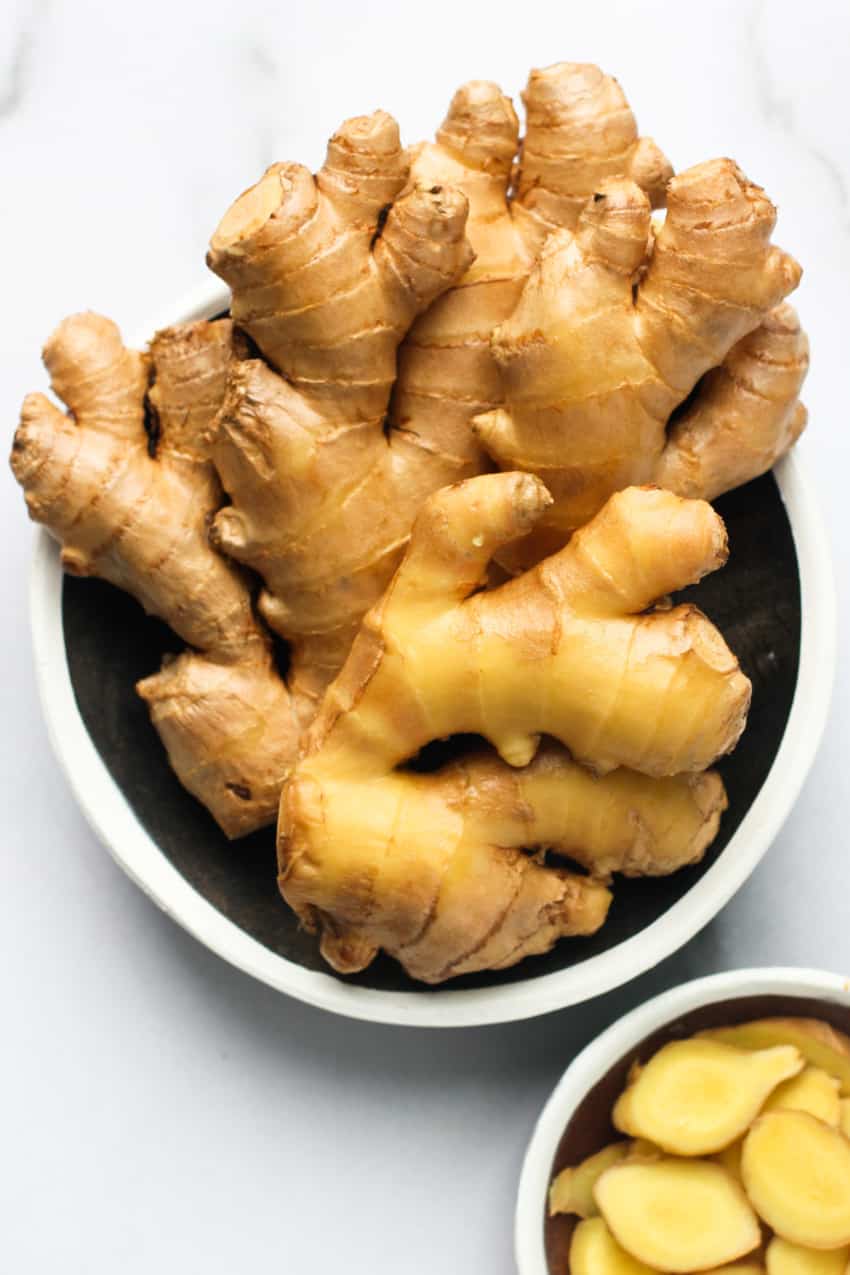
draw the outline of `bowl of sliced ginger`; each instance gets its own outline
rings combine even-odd
[[[828,548],[793,447],[807,421],[799,395],[808,364],[808,341],[787,299],[800,279],[800,265],[772,242],[775,207],[730,159],[706,159],[676,173],[656,143],[641,134],[618,82],[594,66],[564,63],[530,73],[523,144],[513,103],[494,83],[473,80],[457,91],[434,141],[403,147],[397,122],[383,111],[346,120],[332,137],[321,170],[279,162],[231,205],[212,234],[207,263],[219,280],[126,341],[112,320],[86,311],[62,321],[43,351],[56,402],[38,392],[25,399],[11,457],[32,518],[41,524],[31,590],[36,667],[52,741],[85,813],[121,865],[175,920],[230,962],[280,990],[332,1011],[375,1021],[454,1027],[530,1017],[604,993],[669,955],[714,917],[755,867],[788,814],[811,763],[827,712],[834,660],[834,610]]]
[[[726,1272],[730,1275],[847,1275],[850,1270],[850,979],[823,972],[779,968],[728,972],[682,985],[639,1007],[592,1042],[569,1066],[538,1120],[523,1166],[516,1215],[516,1254],[520,1275],[650,1275],[654,1272]]]

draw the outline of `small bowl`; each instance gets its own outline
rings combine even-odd
[[[324,1009],[362,1019],[419,1026],[469,1026],[523,1019],[581,1002],[624,984],[678,949],[713,918],[753,871],[791,809],[815,754],[826,717],[835,662],[835,607],[828,549],[821,521],[794,455],[766,476],[716,502],[730,529],[730,564],[681,596],[694,598],[719,626],[754,683],[749,727],[735,753],[719,763],[731,802],[717,839],[701,864],[664,879],[617,881],[609,921],[595,937],[562,941],[553,951],[506,971],[468,976],[436,989],[414,983],[394,962],[382,957],[357,977],[340,978],[321,961],[316,941],[302,930],[277,893],[273,828],[232,845],[174,776],[133,684],[159,667],[163,653],[181,647],[172,634],[127,596],[101,581],[63,577],[56,546],[45,531],[36,538],[30,605],[40,695],[53,746],[85,815],[116,860],[161,908],[224,959],[277,989]],[[134,344],[143,345],[158,326],[222,314],[229,304],[228,292],[214,284],[146,327]]]
[[[609,1121],[614,1101],[625,1086],[629,1068],[636,1059],[645,1061],[665,1043],[708,1029],[766,1017],[815,1017],[850,1035],[850,979],[831,973],[798,969],[764,968],[729,972],[686,983],[650,1000],[616,1023],[584,1049],[568,1067],[540,1115],[527,1151],[521,1174],[515,1221],[515,1252],[519,1275],[567,1275],[569,1243],[577,1220],[564,1215],[548,1218],[547,1197],[550,1180],[564,1167],[578,1163],[620,1136]]]

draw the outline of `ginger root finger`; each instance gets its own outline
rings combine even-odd
[[[747,1194],[762,1219],[778,1235],[794,1244],[813,1249],[835,1249],[850,1245],[850,1142],[839,1132],[804,1111],[776,1110],[762,1115],[755,1123],[745,1139],[742,1156],[742,1175]]]
[[[67,416],[40,394],[27,397],[13,447],[12,467],[25,492],[30,513],[62,544],[62,564],[68,572],[102,578],[134,595],[146,610],[164,620],[193,649],[139,685],[179,778],[209,809],[229,836],[241,835],[274,819],[281,784],[298,747],[287,690],[273,667],[269,638],[254,616],[250,586],[240,569],[211,549],[207,533],[210,518],[223,502],[221,487],[208,456],[207,431],[219,408],[234,353],[230,320],[182,324],[156,334],[147,356],[125,348],[115,324],[99,315],[83,314],[65,320],[46,344],[44,355],[54,389],[70,409]],[[258,734],[256,727],[258,693],[269,714]],[[269,749],[262,758],[254,750],[259,741]],[[153,426],[149,436],[145,427],[146,413]]]
[[[475,419],[474,425],[486,450],[502,469],[521,468],[540,475],[556,501],[522,558],[531,562],[593,516],[611,493],[632,483],[653,482],[664,450],[667,420],[705,372],[721,363],[735,344],[756,328],[799,282],[798,264],[769,243],[776,213],[767,198],[727,159],[696,166],[669,181],[667,218],[651,246],[649,203],[639,187],[623,179],[605,180],[585,208],[575,237],[560,231],[551,236],[513,314],[493,335],[493,349],[504,373],[505,407]]]
[[[740,1187],[720,1166],[703,1160],[666,1159],[644,1164],[623,1163],[608,1170],[597,1182],[594,1195],[601,1214],[618,1243],[635,1258],[658,1271],[681,1273],[700,1271],[716,1266],[722,1267],[755,1251],[762,1241],[757,1217]]]
[[[759,1050],[783,1044],[795,1046],[809,1063],[828,1072],[839,1080],[842,1095],[850,1096],[850,1038],[826,1023],[814,1019],[777,1017],[757,1020],[728,1027],[711,1029],[700,1035],[744,1049]]]
[[[793,308],[785,303],[769,313],[762,324],[733,347],[721,365],[706,374],[688,405],[668,426],[667,440],[653,476],[656,483],[681,495],[710,500],[766,472],[793,446],[806,426],[807,414],[798,397],[808,369],[808,342]]]
[[[559,739],[578,759],[601,773],[622,766],[656,777],[703,769],[735,744],[744,725],[751,687],[716,628],[693,607],[643,615],[654,598],[698,579],[725,561],[726,543],[722,522],[710,507],[649,488],[620,492],[564,549],[523,576],[489,592],[477,593],[489,558],[501,542],[530,528],[549,502],[543,484],[526,474],[494,474],[472,479],[434,495],[419,515],[405,560],[379,606],[367,616],[345,668],[327,694],[310,734],[315,746],[363,774],[380,773],[404,761],[431,740],[465,732],[483,734],[511,766],[530,761],[541,733]]]
[[[748,1052],[700,1038],[669,1043],[654,1055],[617,1101],[612,1117],[615,1128],[633,1137],[645,1137],[671,1154],[687,1156],[711,1155],[730,1145],[744,1134],[777,1087],[803,1070],[803,1058],[793,1046],[777,1046],[766,1051]]]

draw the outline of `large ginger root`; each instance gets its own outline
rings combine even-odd
[[[62,543],[62,566],[72,574],[98,576],[132,593],[148,612],[161,618],[192,648],[139,685],[182,783],[206,804],[228,835],[237,836],[274,819],[281,782],[292,761],[298,738],[287,692],[274,667],[269,641],[253,615],[249,587],[240,570],[212,550],[207,539],[208,520],[221,503],[221,490],[204,444],[204,432],[220,407],[232,354],[230,321],[188,324],[159,333],[148,356],[124,348],[116,325],[98,315],[81,314],[63,321],[43,351],[54,390],[70,410],[67,416],[41,393],[26,398],[13,447],[12,468],[24,489],[30,515]],[[157,426],[151,435],[145,429],[146,398]]]
[[[593,516],[611,493],[633,483],[657,482],[685,495],[711,497],[764,471],[794,441],[806,418],[795,400],[807,366],[806,342],[789,307],[774,310],[799,281],[800,268],[769,241],[776,214],[771,202],[727,159],[697,165],[668,184],[666,220],[656,236],[651,229],[649,200],[633,181],[604,180],[583,211],[576,234],[552,234],[513,314],[495,332],[492,346],[503,372],[506,405],[476,418],[475,427],[487,451],[503,469],[521,469],[538,474],[552,491],[556,502],[520,558],[533,562]],[[679,421],[666,433],[672,414],[711,369]]]
[[[416,512],[432,491],[488,467],[469,424],[474,416],[501,401],[497,368],[488,343],[493,327],[512,311],[544,236],[553,225],[574,226],[578,210],[601,177],[613,173],[633,175],[659,203],[671,168],[652,141],[641,139],[619,86],[594,67],[564,64],[531,74],[525,97],[529,118],[516,200],[507,199],[519,130],[512,104],[495,85],[475,81],[457,92],[435,143],[414,147],[409,157],[411,190],[398,199],[409,172],[394,121],[382,112],[343,124],[315,181],[298,165],[276,165],[229,210],[211,241],[209,264],[233,288],[233,317],[251,335],[279,375],[258,361],[235,368],[212,453],[233,504],[216,518],[213,536],[222,549],[262,574],[266,587],[259,606],[272,628],[293,643],[292,680],[301,704],[316,701],[342,664],[364,612],[377,601],[402,556]],[[413,316],[427,309],[401,347],[396,381],[395,351]],[[462,242],[464,196],[470,205],[467,232],[475,262]],[[429,245],[421,233],[427,224],[435,241]]]
[[[363,969],[383,947],[415,977],[432,983],[472,970],[502,967],[550,947],[560,935],[590,933],[604,921],[609,895],[596,881],[540,864],[522,850],[540,845],[568,855],[598,877],[616,871],[663,874],[699,857],[713,835],[725,800],[718,776],[700,772],[738,739],[751,689],[718,632],[694,607],[643,615],[654,600],[720,566],[726,552],[722,523],[709,506],[651,489],[619,494],[564,550],[524,576],[488,593],[476,592],[497,547],[528,530],[548,505],[547,492],[533,476],[506,474],[475,478],[433,496],[418,518],[407,554],[383,600],[368,616],[308,735],[308,746],[283,795],[279,833],[281,892],[307,926],[322,931],[322,954],[340,971]],[[430,740],[464,732],[482,734],[514,769],[487,758],[456,764],[431,777],[394,771]],[[535,751],[544,732],[605,776],[597,779],[558,749]]]

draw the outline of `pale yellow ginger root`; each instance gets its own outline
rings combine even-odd
[[[501,403],[501,378],[490,347],[490,334],[514,309],[524,283],[548,233],[555,228],[575,229],[581,210],[599,182],[607,176],[631,176],[660,206],[672,168],[650,138],[638,138],[635,119],[617,82],[592,65],[563,63],[531,73],[523,98],[528,118],[518,169],[513,172],[519,137],[519,123],[511,100],[492,82],[472,81],[458,89],[433,143],[422,143],[411,149],[411,178],[426,186],[446,184],[463,192],[469,200],[468,238],[476,258],[461,280],[434,303],[414,325],[400,348],[398,372],[390,413],[390,425],[404,431],[404,441],[424,451],[419,463],[445,484],[487,467],[470,426],[473,417]],[[508,195],[513,175],[516,195]]]
[[[500,378],[490,347],[491,330],[511,312],[558,204],[559,225],[574,225],[578,209],[602,173],[628,172],[660,199],[671,168],[650,141],[640,139],[619,85],[594,67],[563,64],[532,75],[526,94],[529,117],[525,147],[533,170],[519,199],[509,202],[508,189],[518,143],[518,122],[511,103],[495,85],[475,80],[457,92],[435,142],[402,153],[394,120],[382,112],[347,122],[330,144],[327,162],[315,180],[298,165],[276,165],[234,205],[213,237],[208,261],[233,289],[233,314],[285,380],[260,363],[243,362],[235,371],[214,443],[214,459],[233,503],[214,523],[215,542],[264,576],[261,612],[275,630],[294,644],[291,679],[300,706],[317,700],[341,666],[364,612],[377,601],[401,558],[415,514],[432,491],[490,466],[469,426],[473,417],[501,402]],[[415,315],[427,309],[401,347],[396,375],[395,349]],[[476,260],[462,240],[468,200],[467,236]]]
[[[577,1166],[563,1169],[553,1181],[549,1189],[548,1202],[549,1215],[564,1214],[575,1214],[586,1219],[599,1216],[593,1192],[596,1182],[603,1172],[625,1158],[629,1153],[631,1144],[624,1141],[607,1146]]]
[[[295,690],[316,699],[343,659],[360,616],[379,593],[398,559],[398,537],[385,534],[395,498],[414,510],[434,485],[397,484],[392,470],[405,459],[387,445],[383,425],[395,374],[396,348],[416,315],[465,272],[473,256],[463,236],[468,206],[464,195],[443,187],[406,186],[408,168],[394,119],[381,112],[347,121],[329,145],[326,163],[316,178],[298,164],[276,164],[231,207],[212,238],[208,263],[232,287],[232,317],[253,339],[276,371],[252,359],[235,366],[211,443],[213,459],[233,503],[216,515],[211,532],[215,544],[259,572],[265,583],[259,608],[271,626],[294,643],[293,675]]]
[[[709,506],[655,490],[632,489],[619,495],[558,554],[524,576],[490,592],[477,592],[494,551],[530,528],[549,503],[545,488],[531,475],[507,474],[475,478],[434,495],[418,518],[407,554],[383,600],[367,616],[342,672],[329,689],[282,800],[279,830],[280,890],[307,926],[322,931],[322,952],[337,970],[364,968],[381,947],[402,962],[412,976],[433,982],[477,969],[498,968],[550,947],[561,934],[593,932],[604,920],[609,894],[596,882],[541,865],[522,849],[549,846],[584,865],[593,875],[666,873],[698,858],[713,835],[725,800],[718,776],[702,773],[715,757],[734,746],[745,720],[751,688],[716,629],[691,606],[645,615],[654,600],[718,567],[725,558],[724,526]],[[395,769],[433,739],[474,732],[492,742],[508,767],[483,757],[430,776],[400,773]],[[604,777],[597,779],[558,750],[544,749],[532,764],[541,734],[552,736]]]
[[[702,1033],[703,1037],[720,1041],[741,1049],[757,1050],[768,1049],[778,1045],[793,1045],[810,1064],[823,1070],[839,1080],[841,1095],[850,1096],[850,1038],[824,1022],[813,1019],[776,1017],[739,1024],[729,1027],[712,1029]]]
[[[684,1273],[722,1267],[754,1252],[762,1242],[758,1219],[740,1186],[717,1164],[707,1161],[670,1158],[647,1163],[624,1163],[611,1168],[599,1178],[594,1191],[600,1213],[618,1243],[637,1260],[658,1271]]]
[[[745,1139],[742,1157],[742,1174],[746,1192],[763,1221],[780,1237],[802,1247],[823,1250],[837,1249],[850,1245],[850,1143],[840,1132],[804,1111],[776,1110],[767,1112],[756,1121]]]
[[[798,264],[769,243],[776,212],[762,190],[750,183],[731,160],[714,160],[672,178],[667,189],[667,218],[656,236],[651,230],[649,201],[637,185],[621,178],[604,180],[583,211],[576,234],[557,232],[550,237],[513,313],[493,334],[493,350],[502,368],[505,406],[476,418],[475,427],[487,452],[503,469],[522,469],[539,475],[551,490],[556,502],[519,559],[533,561],[591,518],[611,493],[633,483],[664,482],[689,495],[710,495],[764,471],[799,432],[803,419],[793,404],[806,367],[805,343],[787,309],[770,314],[800,280]],[[762,333],[730,359],[723,372],[704,384],[668,441],[666,432],[673,410],[685,400],[705,373],[723,363],[735,345],[765,323]]]
[[[772,1093],[785,1081],[800,1074],[804,1065],[802,1055],[792,1046],[777,1046],[768,1050],[749,1052],[703,1038],[671,1042],[657,1052],[616,1102],[612,1117],[615,1128],[631,1136],[648,1138],[669,1153],[685,1156],[713,1155],[737,1140],[746,1132]]]
[[[767,1248],[766,1259],[767,1275],[846,1275],[850,1266],[850,1248],[844,1247],[830,1251],[807,1249],[791,1243],[779,1237],[774,1237]]]
[[[764,1105],[764,1111],[781,1109],[805,1111],[835,1128],[840,1125],[840,1083],[836,1078],[823,1070],[809,1065],[795,1077],[785,1082],[775,1089]]]
[[[196,323],[165,330],[153,340],[149,356],[125,348],[116,325],[96,314],[81,314],[65,320],[48,341],[43,354],[54,391],[70,410],[67,416],[41,393],[26,398],[12,452],[12,468],[25,491],[29,514],[62,543],[61,565],[72,574],[98,576],[132,593],[148,612],[164,620],[192,649],[139,685],[181,780],[206,805],[229,835],[237,835],[273,820],[282,780],[293,758],[297,738],[287,692],[274,667],[269,642],[253,615],[249,586],[239,569],[212,550],[206,537],[209,519],[221,503],[222,493],[204,442],[204,433],[221,404],[227,372],[233,360],[230,322]],[[145,429],[146,395],[156,427],[151,437]],[[265,702],[266,719],[258,727],[254,703]]]
[[[652,1275],[652,1269],[636,1259],[622,1248],[617,1242],[603,1219],[599,1216],[581,1222],[574,1231],[570,1247],[569,1262],[569,1275]]]

